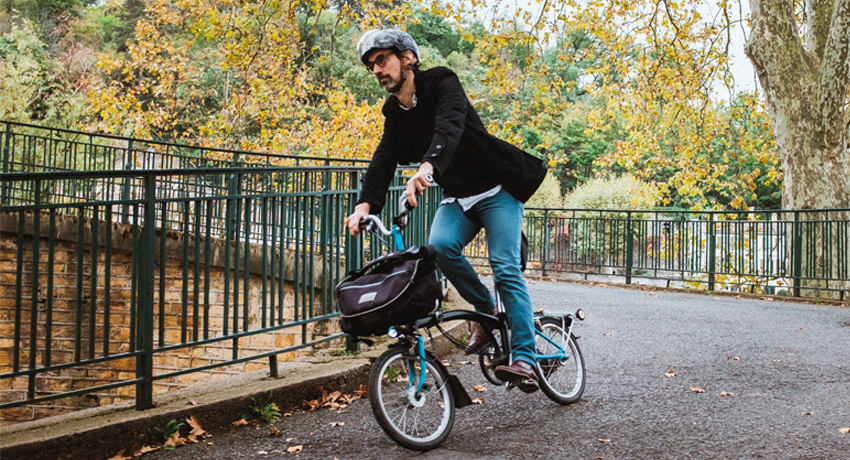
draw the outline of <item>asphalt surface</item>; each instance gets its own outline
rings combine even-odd
[[[394,444],[376,424],[366,397],[339,411],[324,409],[294,413],[272,425],[264,424],[214,432],[213,436],[197,444],[146,454],[143,459],[383,459],[387,458],[460,459],[850,459],[850,433],[841,433],[842,428],[850,428],[850,308],[744,298],[536,281],[529,285],[536,308],[565,311],[584,308],[588,319],[575,328],[587,366],[588,380],[582,400],[573,406],[556,406],[540,392],[529,395],[488,384],[470,358],[455,354],[447,360],[473,398],[481,398],[484,403],[459,409],[454,428],[446,445],[426,453],[411,452]],[[488,391],[474,392],[473,385],[483,385]],[[278,437],[271,434],[272,427],[282,432]]]

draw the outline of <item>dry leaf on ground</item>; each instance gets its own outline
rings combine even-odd
[[[137,445],[134,445],[131,451],[133,457],[138,457],[147,453],[157,451],[162,447],[156,446],[141,446]]]
[[[203,438],[208,436],[208,434],[201,426],[198,420],[194,416],[190,416],[190,417],[186,419],[187,423],[192,427],[192,431],[190,433],[191,436],[199,437]]]
[[[240,419],[231,423],[234,426],[244,426],[248,425],[248,421],[244,419]]]
[[[722,391],[720,394],[721,398],[722,397],[734,396],[734,394],[730,392]]]
[[[341,427],[345,426],[345,422],[332,422],[328,424],[332,427],[337,427],[337,426]]]
[[[599,439],[597,440],[601,443],[606,443],[606,444],[611,442],[611,440],[609,439]]]
[[[124,455],[125,449],[121,449],[115,456],[110,458],[109,460],[132,460],[132,457],[128,457]]]
[[[483,385],[474,385],[473,388],[475,391],[482,392],[487,392],[488,390],[487,388],[482,386]]]
[[[275,427],[272,427],[270,430],[269,434],[272,436],[281,436],[282,434],[280,430]]]
[[[665,377],[671,378],[676,376],[676,373],[673,371],[671,370],[664,374]]]
[[[695,393],[704,393],[707,391],[704,389],[700,388],[693,385],[690,386],[690,391],[691,391]]]
[[[303,449],[303,445],[297,445],[299,446],[294,446],[287,448],[287,452],[291,454],[297,453],[302,451]]]
[[[472,402],[474,404],[483,404],[483,399],[479,398],[475,398],[477,399],[472,399],[471,403]]]
[[[845,434],[850,433],[850,427],[840,428],[839,431],[840,433],[844,433]]]

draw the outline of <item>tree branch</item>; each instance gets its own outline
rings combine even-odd
[[[807,22],[806,37],[806,48],[816,56],[822,59],[827,39],[830,29],[830,25],[833,15],[833,9],[835,4],[835,0],[808,0],[806,11]]]
[[[850,86],[850,33],[850,0],[835,0],[828,36],[826,38],[818,79],[818,93],[817,110],[825,135],[825,141],[830,144],[838,141],[842,136],[844,109]]]
[[[814,62],[803,47],[797,31],[793,7],[793,0],[750,0],[752,23],[751,33],[745,47],[745,53],[749,56],[755,67],[762,85],[767,92],[770,87],[782,88],[782,92],[787,92],[791,86],[798,86],[803,80],[812,78],[815,71]]]

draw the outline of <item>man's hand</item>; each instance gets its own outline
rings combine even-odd
[[[370,213],[370,207],[369,203],[361,203],[356,206],[354,211],[346,220],[346,224],[352,237],[356,237],[360,234],[360,221]]]
[[[428,187],[432,184],[433,180],[432,176],[434,171],[432,166],[428,161],[421,164],[419,169],[416,174],[407,181],[406,188],[406,194],[408,199],[408,203],[413,207],[417,207],[418,205],[416,198],[417,196],[421,196]]]

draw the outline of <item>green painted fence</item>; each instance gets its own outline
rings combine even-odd
[[[342,338],[332,325],[338,315],[331,290],[346,272],[385,250],[377,237],[364,241],[349,238],[342,221],[352,211],[366,164],[362,161],[309,158],[209,149],[0,122],[0,237],[0,389],[9,389],[0,400],[0,408],[12,408],[76,396],[130,390],[139,410],[151,406],[155,383],[267,358],[274,374],[277,356]],[[844,300],[850,287],[850,210],[720,212],[527,209],[524,225],[530,242],[530,273],[543,276],[618,276],[628,283],[658,281],[702,289],[810,296]],[[409,245],[426,242],[431,218],[441,200],[437,187],[430,189],[405,234]],[[481,235],[467,250],[475,264],[487,266],[486,239]],[[383,216],[386,223],[393,213],[405,180],[403,174],[395,180]],[[209,348],[220,354],[215,359],[195,360],[193,354],[174,366],[165,358]],[[87,373],[72,386],[52,388],[57,375]],[[272,334],[275,339],[261,348],[253,343]]]

